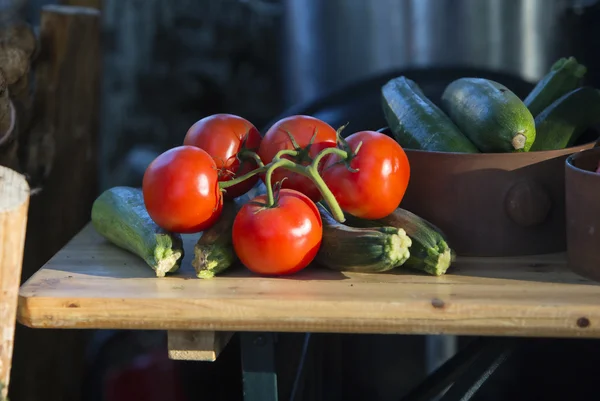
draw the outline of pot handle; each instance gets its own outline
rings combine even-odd
[[[546,220],[551,209],[552,203],[550,196],[545,188],[534,180],[524,180],[516,183],[507,191],[504,202],[505,211],[511,220],[522,227],[530,227],[538,225],[542,223]]]

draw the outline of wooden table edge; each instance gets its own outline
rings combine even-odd
[[[467,335],[566,338],[600,338],[600,326],[590,323],[600,321],[600,316],[585,316],[574,315],[565,326],[565,318],[537,317],[518,318],[522,321],[516,325],[514,317],[496,317],[463,319],[455,318],[450,314],[441,314],[439,318],[399,318],[382,324],[379,318],[370,319],[360,318],[353,321],[347,318],[337,320],[329,318],[292,318],[288,319],[276,318],[266,322],[263,317],[257,318],[247,317],[243,319],[206,318],[192,321],[178,318],[170,320],[166,318],[160,322],[155,319],[149,319],[117,312],[112,313],[110,319],[87,311],[83,308],[71,308],[67,307],[54,309],[51,314],[32,312],[28,306],[29,298],[19,295],[17,321],[24,326],[37,329],[51,328],[76,329],[111,329],[222,332],[286,332],[301,333],[306,332],[352,334],[402,334],[425,335]],[[81,318],[72,312],[77,309],[87,317]],[[68,305],[69,300],[64,298],[64,305]]]

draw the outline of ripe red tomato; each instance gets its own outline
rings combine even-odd
[[[340,156],[332,155],[327,159],[322,171],[322,177],[334,195],[340,206],[344,211],[357,217],[368,219],[377,219],[385,217],[394,211],[399,205],[405,193],[410,177],[410,167],[408,159],[402,147],[390,137],[374,131],[362,131],[350,135],[346,139],[353,152],[361,141],[363,143],[359,150],[349,164],[352,169],[359,170],[355,172],[350,171],[345,163],[335,164],[340,161]]]
[[[256,152],[261,142],[261,137],[259,132],[253,124],[241,117],[230,114],[216,114],[204,118],[198,121],[189,128],[184,139],[184,145],[196,146],[204,150],[212,156],[219,170],[219,181],[227,181],[247,173],[258,167],[255,161],[247,159],[240,163],[237,156],[242,147]],[[229,188],[224,191],[226,199],[232,199],[244,194],[256,184],[259,176],[255,176]]]
[[[320,215],[316,206],[310,199],[300,192],[288,189],[280,189],[277,206],[268,209],[254,203],[267,203],[267,195],[258,196],[250,203],[245,204],[238,213],[234,221],[232,237],[234,249],[240,260],[248,269],[256,273],[266,275],[284,275],[294,273],[306,267],[315,257],[319,249],[322,239],[322,223]]]
[[[218,218],[222,210],[223,200],[221,191],[218,185],[218,171],[215,163],[209,154],[203,150],[192,146],[179,146],[162,153],[148,166],[144,174],[142,187],[145,206],[152,220],[159,226],[166,230],[179,233],[192,233],[199,232],[211,226]]]
[[[316,134],[315,139],[309,150],[303,153],[299,158],[295,159],[285,156],[285,158],[291,159],[300,164],[307,165],[324,148],[336,146],[337,136],[336,130],[326,123],[314,117],[299,115],[284,118],[275,123],[267,132],[262,140],[258,153],[264,164],[270,163],[279,150],[288,149],[292,150],[295,148],[289,134],[293,136],[299,148],[306,148],[309,144],[312,137]],[[315,202],[321,200],[321,194],[310,179],[279,167],[274,171],[272,178],[273,184],[287,178],[283,183],[283,188],[289,188],[302,192]]]

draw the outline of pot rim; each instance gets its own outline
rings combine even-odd
[[[584,157],[588,154],[596,153],[600,155],[600,147],[597,146],[592,148],[579,151],[568,156],[565,161],[565,166],[570,169],[578,173],[592,176],[598,176],[599,174],[593,171],[583,169],[575,165],[573,162],[579,158]]]
[[[432,151],[416,149],[405,149],[403,151],[418,154],[433,154],[442,155],[450,157],[472,158],[475,159],[488,158],[491,156],[500,156],[509,158],[526,157],[534,157],[542,159],[549,159],[570,154],[576,154],[585,151],[595,149],[594,145],[598,141],[592,141],[587,143],[562,149],[542,151],[522,152],[511,152],[513,153],[499,152],[473,153],[451,152]],[[384,127],[377,130],[377,131],[382,133],[389,129],[389,127]]]

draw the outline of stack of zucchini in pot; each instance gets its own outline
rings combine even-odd
[[[559,59],[523,101],[503,84],[483,78],[464,77],[451,82],[444,91],[439,106],[426,97],[416,83],[404,76],[392,79],[382,87],[382,104],[385,117],[392,135],[404,148],[440,152],[475,153],[501,153],[556,150],[573,146],[584,132],[600,122],[600,93],[598,89],[582,85],[587,69],[572,57]]]

